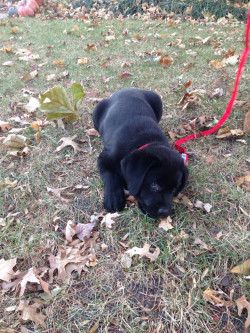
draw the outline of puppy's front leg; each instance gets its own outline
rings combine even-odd
[[[124,209],[125,205],[125,197],[123,188],[124,184],[123,178],[119,174],[119,166],[115,164],[115,162],[103,151],[100,155],[98,159],[98,166],[101,178],[104,184],[104,206],[107,211],[111,212],[120,211]]]

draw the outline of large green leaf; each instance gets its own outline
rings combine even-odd
[[[77,119],[77,115],[75,114],[73,106],[71,104],[66,91],[62,86],[56,86],[50,90],[40,96],[39,100],[40,104],[39,108],[43,111],[45,112],[47,120],[53,120],[59,118],[66,118],[67,120],[71,120],[73,121]]]
[[[84,96],[85,95],[84,92],[82,85],[79,83],[73,83],[71,86],[71,91],[73,98],[73,102],[74,110],[77,111],[78,107],[80,102]]]

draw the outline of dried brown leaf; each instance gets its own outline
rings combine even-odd
[[[169,216],[165,219],[163,219],[161,220],[159,225],[157,226],[160,228],[164,229],[166,231],[173,229],[173,227],[171,223],[172,223],[172,220],[170,216]]]
[[[203,293],[203,297],[214,305],[220,307],[228,307],[233,305],[232,301],[227,301],[222,299],[222,294],[221,294],[218,292],[209,288],[207,288]]]
[[[40,303],[36,302],[30,305],[25,301],[20,301],[20,303],[16,311],[20,311],[23,313],[22,314],[19,319],[21,322],[25,322],[29,320],[30,320],[34,321],[37,326],[41,325],[42,327],[46,329],[46,325],[45,322],[46,316],[39,312],[38,311],[42,304],[43,303]]]
[[[190,208],[194,207],[193,206],[193,204],[186,195],[180,193],[177,197],[173,198],[173,201],[176,203],[184,205]]]
[[[249,332],[250,322],[250,304],[246,299],[245,295],[242,296],[242,297],[236,300],[236,302],[238,309],[238,315],[241,316],[244,308],[248,311],[248,316],[245,323],[245,333],[247,333]]]
[[[6,282],[8,282],[13,278],[13,274],[14,274],[13,268],[16,264],[16,258],[8,260],[0,259],[0,280],[2,280]]]
[[[103,218],[101,222],[101,225],[105,224],[106,227],[110,229],[112,229],[112,224],[113,224],[116,222],[112,219],[117,217],[121,215],[118,213],[109,213],[107,214],[103,217]]]
[[[142,247],[144,248],[133,247],[133,248],[126,251],[125,253],[129,254],[132,257],[138,254],[139,256],[139,258],[141,258],[145,256],[150,259],[151,262],[155,261],[158,257],[160,253],[160,251],[159,247],[156,247],[155,251],[152,253],[149,251],[151,246],[151,245],[147,243]]]
[[[64,148],[68,146],[72,146],[74,150],[75,154],[77,151],[81,151],[81,150],[76,142],[72,141],[78,136],[76,135],[75,135],[71,137],[62,137],[59,141],[60,143],[60,141],[64,142],[60,145],[62,146],[57,147],[56,150],[57,152],[62,150]]]

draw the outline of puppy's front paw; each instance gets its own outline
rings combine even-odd
[[[114,212],[123,210],[125,206],[125,198],[123,189],[115,189],[113,190],[105,191],[104,201],[104,205],[105,209],[109,212]]]

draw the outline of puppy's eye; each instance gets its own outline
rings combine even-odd
[[[157,183],[152,183],[150,186],[151,191],[156,192],[160,191],[161,188],[160,187]]]

